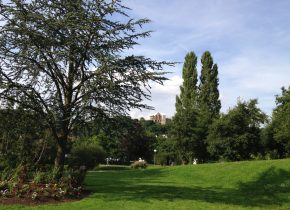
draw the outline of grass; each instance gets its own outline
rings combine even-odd
[[[86,183],[87,189],[91,190],[92,194],[83,200],[69,203],[56,204],[32,207],[28,207],[16,205],[6,206],[0,206],[0,209],[14,210],[17,209],[50,209],[63,210],[67,209],[72,210],[76,209],[80,210],[101,209],[101,210],[112,209],[212,209],[216,210],[221,209],[290,209],[290,159],[283,160],[259,161],[252,161],[184,166],[166,167],[151,167],[145,170],[129,170],[128,168],[120,168],[125,170],[119,170],[118,166],[107,170],[93,171],[89,173],[86,179]]]

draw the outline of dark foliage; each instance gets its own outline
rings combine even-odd
[[[116,159],[119,159],[119,163],[128,163],[131,161],[137,160],[140,158],[150,161],[152,160],[153,152],[153,148],[154,138],[152,135],[148,135],[143,128],[138,120],[131,119],[130,117],[121,116],[117,117],[109,124],[96,136],[100,144],[104,149],[109,157]]]
[[[89,144],[82,144],[73,146],[69,155],[68,159],[68,163],[71,168],[79,169],[84,166],[84,170],[92,169],[99,164],[105,162],[105,152],[99,145],[91,143]]]
[[[21,108],[13,109],[12,107],[0,110],[0,168],[6,168],[4,167],[14,168],[20,164],[31,165],[37,168],[41,165],[48,164],[52,164],[55,156],[55,144],[54,140],[50,137],[50,133],[51,134],[37,113]]]

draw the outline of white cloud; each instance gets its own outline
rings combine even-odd
[[[155,83],[154,84],[152,87],[152,93],[154,90],[154,94],[158,94],[166,96],[173,95],[175,95],[179,93],[179,87],[182,83],[182,81],[183,81],[181,77],[177,75],[174,75],[174,76],[170,78],[164,82],[164,85],[162,85]]]
[[[175,109],[175,99],[177,94],[178,96],[179,92],[179,87],[182,83],[182,79],[179,75],[174,75],[168,80],[164,82],[164,86],[156,83],[150,85],[152,85],[151,93],[152,91],[152,96],[151,101],[145,101],[148,105],[152,106],[156,109],[154,110],[144,110],[140,111],[135,109],[130,112],[130,116],[133,118],[137,118],[144,117],[148,119],[149,116],[156,113],[157,112],[163,113],[169,117],[173,116]]]
[[[227,110],[227,108],[236,104],[236,98],[240,96],[245,99],[258,98],[263,110],[270,114],[275,105],[275,95],[280,93],[280,88],[283,86],[288,86],[290,82],[288,75],[290,71],[286,57],[279,56],[279,60],[274,56],[269,56],[267,52],[252,49],[246,53],[225,61],[220,66],[220,90],[223,97],[222,98],[223,110]]]

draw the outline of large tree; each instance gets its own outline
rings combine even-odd
[[[202,66],[200,78],[199,91],[199,104],[202,111],[204,115],[205,120],[207,124],[211,124],[212,121],[219,116],[220,111],[221,107],[221,103],[219,99],[219,92],[218,87],[219,83],[218,74],[218,65],[213,63],[213,59],[210,52],[206,51],[202,56],[201,60]]]
[[[28,110],[32,110],[41,116],[41,120],[45,121],[49,127],[57,145],[57,153],[55,161],[55,167],[61,176],[70,135],[78,123],[100,116],[112,116],[116,114],[125,113],[132,108],[152,108],[143,103],[141,99],[150,97],[148,91],[149,87],[148,82],[153,81],[162,83],[163,78],[163,71],[155,72],[162,69],[164,62],[158,62],[142,56],[126,56],[126,50],[135,47],[138,39],[150,36],[150,31],[139,31],[141,27],[150,21],[146,19],[134,20],[127,15],[128,8],[122,5],[120,0],[70,0],[66,1],[38,0],[11,0],[0,3],[1,16],[0,29],[0,95],[1,103],[14,102],[15,106],[19,105]]]
[[[278,147],[274,149],[277,149],[282,157],[289,157],[290,153],[290,87],[287,89],[283,87],[282,90],[282,94],[276,96],[276,103],[277,107],[275,108],[273,112],[272,121],[270,125],[272,129],[272,135],[274,142],[273,142]]]
[[[239,101],[238,100],[238,104],[233,108],[229,110],[227,114],[223,114],[220,119],[216,119],[210,127],[208,138],[207,136],[208,149],[211,155],[216,159],[239,160],[249,159],[253,153],[255,155],[261,151],[261,142],[260,140],[261,124],[265,123],[267,117],[257,106],[257,100],[251,100],[247,102]]]
[[[206,151],[207,151],[206,139],[209,131],[209,128],[213,121],[219,117],[221,107],[221,103],[219,99],[219,92],[218,87],[219,83],[218,74],[218,68],[217,64],[214,64],[211,52],[207,51],[203,53],[201,60],[202,68],[201,66],[201,71],[199,87],[198,103],[199,105],[198,125],[199,129],[199,138],[202,143],[201,149],[204,155],[202,159],[209,159],[209,156]]]
[[[176,113],[173,118],[172,129],[172,135],[176,143],[176,147],[179,152],[180,156],[183,161],[188,162],[195,158],[200,158],[200,144],[197,133],[196,119],[197,119],[197,105],[198,88],[197,83],[198,81],[196,64],[197,66],[197,58],[194,52],[189,52],[186,56],[182,71],[183,83],[180,87],[180,95],[176,97]]]

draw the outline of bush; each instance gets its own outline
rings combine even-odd
[[[166,165],[170,165],[174,163],[174,161],[178,158],[174,158],[174,155],[171,153],[164,152],[160,152],[156,154],[155,157],[155,164],[164,166]]]
[[[85,166],[87,170],[88,169],[92,169],[97,165],[104,161],[105,155],[105,153],[103,149],[99,145],[93,144],[87,144],[83,145],[78,145],[72,148],[71,153],[68,159],[68,163],[71,168],[79,169],[81,166]]]
[[[75,187],[80,186],[83,184],[84,178],[85,180],[86,171],[82,170],[66,169],[63,176],[60,180],[60,182],[62,182],[64,184],[70,185]]]
[[[33,183],[37,184],[46,182],[47,181],[47,177],[45,172],[41,172],[37,171],[34,175],[33,179]]]
[[[135,162],[131,164],[131,168],[138,169],[143,169],[147,168],[147,162],[144,160],[137,160],[139,161],[135,161]]]
[[[277,159],[281,158],[279,154],[278,150],[274,149],[275,150],[269,151],[265,154],[265,159],[268,160]]]

